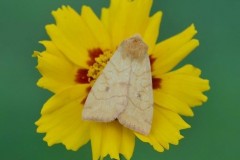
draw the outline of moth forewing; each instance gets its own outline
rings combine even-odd
[[[90,120],[102,122],[109,122],[118,119],[121,124],[126,127],[130,129],[145,135],[149,134],[151,127],[153,112],[153,101],[152,82],[151,69],[149,57],[147,53],[147,46],[142,40],[140,36],[136,35],[124,41],[123,41],[109,61],[99,77],[98,78],[92,88],[86,100],[83,111],[83,120]]]

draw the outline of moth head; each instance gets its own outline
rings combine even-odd
[[[140,59],[140,60],[144,58],[147,53],[148,47],[144,42],[139,34],[137,34],[133,36],[128,39],[124,40],[120,46],[120,47],[122,50],[122,54],[123,58],[128,57],[130,57],[134,59]]]

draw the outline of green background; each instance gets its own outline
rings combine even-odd
[[[202,45],[179,65],[190,63],[202,69],[204,78],[210,79],[211,85],[211,91],[206,93],[209,97],[209,101],[201,107],[194,109],[195,113],[195,118],[184,118],[192,125],[192,129],[184,130],[182,133],[185,137],[178,146],[171,146],[170,150],[163,153],[157,153],[147,144],[137,141],[134,154],[132,160],[144,160],[148,159],[155,160],[240,160],[239,148],[240,116],[239,89],[240,91],[240,54],[239,50],[240,44],[240,0],[155,0],[151,13],[161,9],[164,13],[161,29],[160,41],[181,31],[193,22],[199,31],[197,37]],[[0,116],[0,160],[76,160],[78,159],[87,160],[91,159],[91,152],[89,144],[85,146],[76,152],[68,151],[61,145],[56,145],[50,148],[42,139],[44,134],[37,134],[34,122],[39,118],[42,105],[51,95],[48,91],[38,88],[35,84],[40,76],[38,72],[35,68],[36,64],[36,60],[31,57],[34,50],[43,50],[43,48],[38,42],[39,40],[48,39],[44,26],[54,21],[50,13],[59,7],[64,4],[68,4],[79,11],[82,4],[91,5],[99,16],[100,10],[103,6],[108,6],[109,0],[60,0],[56,1],[42,0],[26,0],[22,1],[16,0],[0,0]]]

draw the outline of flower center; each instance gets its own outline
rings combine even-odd
[[[99,76],[103,70],[107,63],[109,61],[113,54],[114,53],[108,50],[107,50],[105,51],[97,57],[95,58],[95,62],[90,66],[87,74],[88,78],[88,81],[90,82],[91,86]]]
[[[109,50],[102,51],[100,48],[96,48],[96,49],[89,50],[89,54],[90,60],[86,63],[90,66],[89,69],[80,69],[78,70],[76,75],[75,80],[77,83],[86,84],[90,84],[92,87],[96,80],[102,72],[104,68],[112,56],[113,54],[113,52]],[[152,77],[152,81],[153,89],[157,89],[161,88],[161,80],[160,78]],[[151,65],[154,63],[155,60],[156,59],[151,56],[149,56]]]

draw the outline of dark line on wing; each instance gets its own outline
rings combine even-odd
[[[119,71],[117,67],[113,62],[109,61],[110,64],[113,65],[113,66],[118,73],[120,73],[129,69],[130,68],[132,67],[130,66],[123,70]]]
[[[142,72],[144,73],[139,74],[139,75],[134,72],[133,73],[136,77],[140,77],[144,75],[145,74],[150,72],[151,74],[151,70],[147,70],[147,71]]]
[[[130,99],[127,95],[127,97],[132,104],[137,108],[142,111],[143,111],[150,108],[150,106],[151,108],[153,104],[152,103],[149,107],[142,109],[136,106],[135,102],[134,104],[133,101],[131,99],[131,97]]]
[[[110,99],[120,97],[118,98],[123,97],[126,95],[115,96],[112,96],[108,98],[103,99],[99,98],[95,95],[94,91],[92,91],[92,93],[95,98],[95,99],[100,100],[109,100]]]

